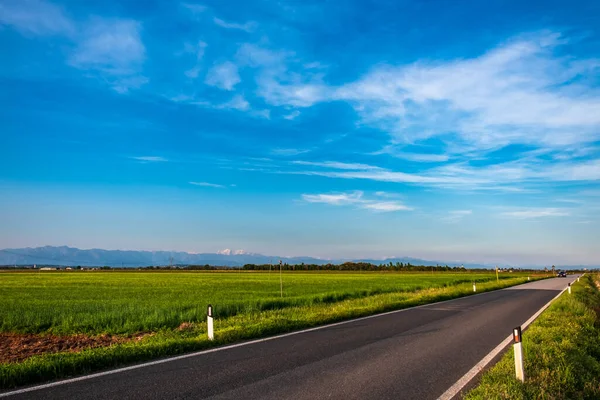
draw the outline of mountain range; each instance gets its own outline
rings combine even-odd
[[[31,265],[90,266],[130,267],[149,266],[184,265],[205,265],[235,267],[240,267],[246,264],[277,264],[279,260],[289,264],[340,264],[348,261],[365,262],[379,265],[399,262],[417,265],[441,265],[458,266],[462,265],[466,268],[494,268],[497,264],[474,263],[455,261],[426,260],[408,257],[397,257],[382,259],[325,259],[310,257],[292,257],[270,256],[238,250],[225,249],[216,253],[194,253],[167,251],[103,250],[105,249],[81,249],[64,246],[43,246],[45,247],[9,249],[0,250],[0,265]],[[510,267],[510,265],[497,265],[501,267]],[[570,266],[576,268],[585,266]]]

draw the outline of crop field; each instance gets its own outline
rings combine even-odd
[[[199,321],[205,318],[207,304],[213,304],[216,318],[223,318],[238,314],[297,306],[333,302],[391,292],[413,292],[421,289],[454,286],[461,283],[484,282],[496,279],[495,274],[445,273],[342,273],[334,272],[300,273],[283,273],[283,298],[280,291],[280,277],[278,272],[77,272],[0,273],[0,296],[2,303],[0,310],[0,332],[72,334],[77,333],[108,333],[119,334],[152,331],[167,328],[175,328],[183,322]]]
[[[526,282],[529,276],[524,273],[502,273],[498,282],[494,273],[448,272],[425,273],[389,272],[306,272],[284,271],[282,275],[283,293],[281,297],[279,271],[243,271],[221,272],[189,271],[42,271],[36,272],[0,272],[0,388],[4,388],[84,373],[125,364],[294,330],[473,294],[472,283],[476,282],[478,293]],[[207,340],[206,309],[208,304],[213,304],[215,320],[215,341]],[[531,275],[532,280],[544,277]]]

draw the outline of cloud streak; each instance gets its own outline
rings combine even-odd
[[[206,187],[219,188],[223,188],[227,187],[225,185],[217,184],[206,182],[198,182],[190,181],[189,184],[196,186]]]
[[[213,21],[216,25],[221,27],[227,29],[241,30],[249,33],[250,32],[254,31],[256,27],[256,23],[251,21],[243,24],[228,22],[214,16]]]
[[[166,162],[170,160],[160,156],[132,156],[134,157],[130,157],[130,158],[138,161],[147,162]]]
[[[305,202],[312,203],[321,203],[336,206],[353,206],[378,212],[408,211],[413,209],[398,201],[383,201],[365,198],[363,191],[354,191],[350,192],[329,194],[303,194],[302,198]]]
[[[7,0],[0,3],[0,25],[7,25],[13,27],[22,33],[32,35],[63,35],[70,36],[74,34],[76,30],[75,25],[65,13],[62,8],[49,2],[38,0]]]
[[[503,212],[499,215],[505,217],[517,219],[533,219],[549,217],[563,217],[571,215],[568,210],[557,208],[532,208],[515,211],[511,211]]]

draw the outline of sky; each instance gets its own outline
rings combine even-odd
[[[0,248],[57,245],[90,248],[215,252],[227,248],[272,255],[342,258],[410,256],[436,260],[524,264],[599,264],[600,254],[600,5],[599,1],[465,1],[310,1],[101,1],[0,0],[0,194]]]

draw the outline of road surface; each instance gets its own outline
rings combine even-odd
[[[10,399],[220,399],[436,399],[509,335],[514,327],[521,325],[577,277],[569,276],[530,283],[510,288],[330,326],[319,329],[197,355],[186,358],[12,395]]]

